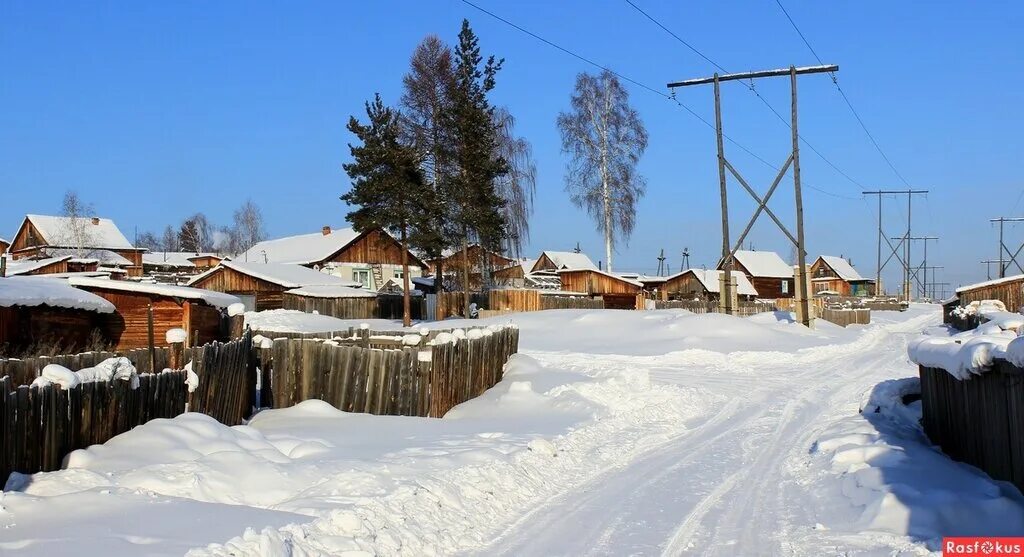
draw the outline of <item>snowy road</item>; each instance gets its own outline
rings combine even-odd
[[[795,355],[733,354],[710,380],[706,365],[671,364],[672,354],[664,358],[622,357],[588,359],[584,365],[647,368],[656,381],[683,384],[698,382],[727,396],[729,402],[681,436],[625,466],[595,478],[584,487],[542,506],[517,522],[480,554],[517,555],[819,555],[824,549],[814,535],[815,519],[800,502],[811,495],[798,485],[788,465],[795,453],[805,453],[824,427],[838,416],[856,414],[862,393],[880,380],[907,374],[906,344],[910,333],[917,334],[929,318],[918,318],[863,337],[851,345],[810,348]],[[581,364],[579,355],[538,355],[547,366],[568,367]]]

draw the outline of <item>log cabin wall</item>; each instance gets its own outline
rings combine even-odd
[[[658,289],[662,300],[677,299],[691,299],[695,298],[704,299],[708,299],[712,296],[704,286],[692,272],[688,272],[668,280]],[[713,295],[716,299],[718,295]]]
[[[1004,303],[1008,311],[1016,311],[1024,305],[1024,275],[1017,279],[998,284],[973,288],[957,292],[961,305],[965,306],[975,301],[992,300],[998,300]]]
[[[402,265],[402,249],[400,243],[389,235],[379,230],[372,230],[363,234],[356,240],[329,258],[324,262],[376,264],[385,264]],[[408,257],[410,266],[428,267],[411,253]]]
[[[562,290],[573,292],[584,292],[592,295],[609,294],[639,294],[643,287],[592,270],[560,271],[559,276],[562,286]]]
[[[33,307],[0,307],[0,356],[9,356],[21,353],[25,348],[35,345],[52,343],[60,348],[62,352],[77,351],[88,346],[94,331],[100,328],[100,314],[89,311],[43,306]]]
[[[281,309],[283,305],[282,295],[285,290],[283,286],[247,275],[226,267],[221,267],[189,285],[198,288],[238,295],[250,295],[255,296],[256,311],[275,309]]]

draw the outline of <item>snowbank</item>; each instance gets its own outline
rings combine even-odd
[[[1014,363],[1019,362],[1024,363],[1024,344],[1017,342],[1017,330],[1024,321],[1019,320],[1024,316],[997,311],[985,315],[993,316],[993,320],[982,324],[978,328],[949,336],[939,335],[926,335],[908,343],[908,355],[911,361],[921,366],[944,369],[955,377],[962,380],[967,379],[973,374],[982,374],[992,366],[995,359],[1006,359]],[[1014,347],[1010,348],[1012,342]]]
[[[841,548],[846,537],[868,532],[885,533],[924,542],[931,550],[939,550],[942,536],[1009,536],[1024,533],[1024,497],[1011,485],[997,483],[975,468],[952,461],[931,445],[920,428],[920,401],[905,406],[901,397],[920,391],[918,378],[881,382],[870,393],[860,415],[852,415],[827,427],[803,460],[810,476],[806,481],[818,492],[813,500],[821,506],[817,515],[825,518],[820,528]]]

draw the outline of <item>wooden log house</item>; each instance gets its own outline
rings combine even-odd
[[[1024,274],[1021,274],[960,287],[955,291],[960,304],[965,306],[975,301],[979,302],[985,300],[1000,300],[1009,311],[1015,311],[1024,306]]]
[[[733,264],[733,270],[741,272],[745,275],[761,298],[791,298],[795,296],[795,281],[793,267],[788,264],[775,252],[764,251],[740,250],[735,253]],[[724,269],[724,261],[716,268],[720,270]]]
[[[818,257],[810,267],[811,283],[812,294],[829,293],[840,296],[846,296],[861,297],[874,295],[874,281],[861,276],[849,261],[841,257],[823,255]]]
[[[721,278],[725,271],[701,269],[690,269],[668,277],[660,287],[658,291],[658,298],[662,300],[692,300],[715,301],[720,299]],[[738,298],[744,300],[752,300],[758,296],[758,292],[744,274],[737,272],[735,274]]]
[[[350,228],[335,229],[325,226],[317,233],[299,235],[260,242],[236,257],[234,261],[240,263],[262,263],[299,265],[336,276],[347,281],[354,281],[369,290],[378,290],[390,279],[402,279],[402,248],[398,241],[382,229],[373,229],[359,233]],[[411,251],[406,251],[411,278],[422,276],[428,266]]]
[[[14,260],[64,256],[69,255],[82,261],[95,260],[100,266],[122,268],[130,277],[142,276],[142,255],[146,250],[132,245],[112,220],[98,217],[78,218],[28,214],[24,219],[13,239],[9,251]]]
[[[284,308],[284,293],[289,290],[316,287],[360,287],[359,283],[326,273],[295,264],[263,263],[247,263],[231,260],[224,260],[216,267],[189,280],[189,286],[231,294],[238,297],[249,311],[260,311]]]
[[[240,302],[239,298],[225,293],[173,285],[144,283],[84,277],[72,277],[67,280],[70,285],[100,297],[113,304],[115,311],[102,317],[100,329],[116,350],[148,347],[151,341],[163,345],[166,332],[174,328],[184,329],[188,334],[187,346],[195,346],[214,341],[225,341],[229,339],[226,310],[231,305]]]
[[[605,309],[628,309],[632,310],[644,308],[643,283],[596,269],[589,269],[571,270],[565,269],[558,272],[563,291],[583,293],[593,298],[599,298],[603,300]]]

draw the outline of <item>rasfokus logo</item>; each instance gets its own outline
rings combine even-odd
[[[942,543],[942,551],[944,556],[1015,556],[1024,557],[1024,537],[945,537]]]

